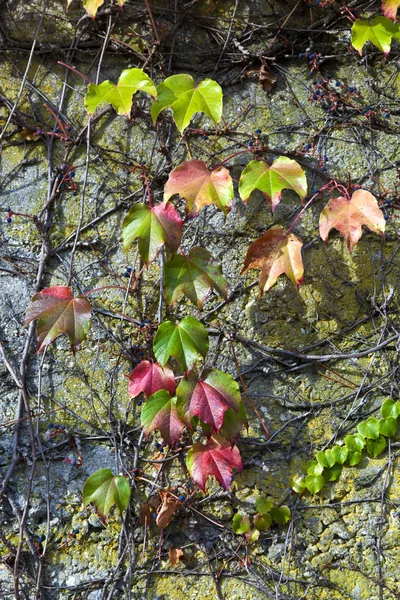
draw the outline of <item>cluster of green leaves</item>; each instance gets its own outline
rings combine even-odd
[[[234,515],[232,524],[233,530],[236,534],[240,535],[244,534],[249,543],[257,541],[261,532],[269,529],[273,523],[284,525],[291,519],[291,512],[288,506],[284,505],[277,507],[270,498],[260,497],[256,499],[255,507],[257,512],[253,517],[253,530],[251,527],[251,521],[249,517],[238,513]]]
[[[386,449],[387,439],[396,435],[398,428],[398,418],[400,414],[400,402],[388,399],[383,402],[381,409],[382,418],[371,417],[357,425],[357,433],[346,436],[343,443],[325,451],[319,451],[316,455],[316,460],[309,461],[307,465],[307,476],[296,475],[292,479],[292,489],[298,493],[302,493],[306,489],[313,494],[320,492],[326,483],[336,481],[340,476],[344,467],[353,467],[361,462],[364,449],[371,457],[377,457]]]

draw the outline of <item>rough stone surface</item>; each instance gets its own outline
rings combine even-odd
[[[349,26],[342,18],[335,35],[324,35],[325,25],[308,34],[310,8],[301,5],[287,25],[287,46],[279,42],[276,59],[269,62],[278,83],[268,95],[258,84],[260,53],[276,58],[271,50],[277,20],[281,25],[297,2],[247,1],[154,2],[153,15],[161,40],[159,56],[144,2],[128,0],[122,11],[106,1],[94,23],[86,16],[78,0],[66,12],[64,2],[14,0],[0,4],[0,124],[3,126],[17,97],[42,13],[45,14],[20,100],[1,144],[0,311],[2,316],[0,339],[12,368],[18,371],[31,329],[22,327],[25,311],[34,290],[45,237],[29,215],[37,215],[51,196],[69,143],[51,135],[55,121],[46,104],[70,124],[72,144],[67,163],[76,167],[77,197],[65,188],[52,201],[46,242],[48,251],[39,287],[67,284],[76,229],[82,228],[73,260],[72,287],[77,294],[103,286],[122,286],[92,294],[94,326],[74,357],[63,336],[42,355],[36,355],[32,338],[27,359],[27,389],[38,456],[33,470],[31,440],[25,418],[18,441],[18,465],[0,503],[0,584],[2,597],[14,597],[13,562],[20,539],[19,516],[26,509],[26,528],[20,561],[21,599],[230,599],[391,600],[398,597],[400,475],[398,469],[398,436],[377,459],[365,454],[357,467],[345,467],[339,480],[326,485],[319,495],[296,495],[288,483],[316,453],[356,430],[358,421],[378,415],[383,399],[398,396],[398,341],[378,351],[352,357],[396,335],[400,260],[396,211],[388,222],[385,242],[367,231],[350,256],[343,239],[331,232],[328,247],[318,238],[318,216],[329,195],[321,194],[296,224],[294,231],[304,242],[305,283],[297,291],[285,276],[267,294],[260,296],[256,284],[257,272],[241,275],[243,259],[250,243],[275,223],[288,227],[299,210],[299,200],[295,193],[287,192],[272,216],[263,197],[256,192],[245,207],[237,194],[227,220],[212,206],[186,224],[182,247],[205,246],[221,264],[234,298],[226,305],[213,295],[203,307],[208,327],[270,347],[309,354],[348,354],[348,359],[299,360],[235,341],[235,352],[247,390],[273,437],[268,440],[244,394],[250,424],[238,443],[244,460],[243,473],[236,477],[228,494],[210,480],[207,497],[196,491],[193,503],[183,503],[162,536],[154,523],[140,525],[140,505],[156,494],[157,486],[183,489],[189,479],[179,460],[173,460],[158,478],[155,464],[145,460],[159,458],[152,443],[140,438],[140,406],[128,398],[126,376],[140,357],[135,347],[139,343],[145,358],[151,357],[151,335],[147,326],[139,329],[119,316],[155,320],[159,301],[159,261],[142,271],[141,286],[125,294],[127,264],[139,270],[140,264],[134,247],[126,257],[121,244],[122,219],[133,202],[142,201],[143,185],[136,173],[125,174],[130,161],[147,161],[153,181],[153,199],[158,202],[170,168],[192,155],[214,165],[248,147],[257,128],[270,149],[264,156],[270,162],[284,152],[306,167],[309,191],[326,184],[330,177],[346,183],[348,177],[377,193],[388,190],[397,197],[396,161],[399,159],[398,120],[371,122],[348,107],[333,115],[309,100],[312,78],[307,61],[296,58],[309,45],[326,57],[315,79],[331,74],[333,79],[360,89],[358,106],[386,106],[398,112],[398,64],[377,55],[362,61],[349,49]],[[148,115],[149,99],[140,96],[131,122],[111,111],[93,124],[84,205],[86,134],[74,143],[88,121],[83,102],[87,82],[58,64],[62,60],[95,80],[101,50],[110,23],[112,26],[100,70],[100,80],[116,79],[124,67],[142,66],[158,83],[167,74],[190,71],[196,79],[215,77],[224,87],[224,123],[215,136],[211,121],[196,115],[192,126],[208,132],[208,141],[198,131],[187,134],[184,143],[167,113],[155,130]],[[125,519],[113,511],[104,525],[91,507],[82,506],[82,485],[96,469],[108,467],[133,481],[132,503]],[[268,529],[253,546],[232,532],[232,515],[239,511],[253,517],[258,496],[270,496],[276,504],[289,504],[293,519],[286,525]],[[5,364],[0,364],[0,478],[5,476],[11,460],[19,393]],[[208,363],[238,377],[231,347],[224,335],[212,335]],[[185,300],[169,309],[164,306],[164,318],[201,314]],[[251,157],[241,154],[228,162],[235,181]],[[172,568],[167,549],[183,547],[184,559]],[[46,132],[35,141],[24,139],[23,127]],[[50,440],[48,424],[65,425],[65,432]],[[38,595],[35,596],[37,557],[43,555]],[[327,10],[313,8],[313,20],[326,19]],[[11,224],[4,223],[7,209],[29,216],[13,216]],[[131,471],[138,464],[143,480],[134,483]],[[171,154],[164,157],[159,139],[168,144]],[[46,534],[45,546],[35,540]]]

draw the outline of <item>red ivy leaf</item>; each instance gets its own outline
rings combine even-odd
[[[53,342],[59,336],[63,334],[67,334],[74,354],[78,345],[85,339],[90,328],[91,322],[91,305],[86,297],[80,297],[74,298],[71,289],[66,286],[56,286],[45,288],[34,296],[26,311],[24,326],[37,318],[38,352]]]
[[[232,180],[228,170],[222,166],[210,171],[202,160],[189,160],[176,167],[170,174],[164,192],[164,200],[167,200],[175,194],[179,194],[187,203],[187,211],[192,216],[197,215],[203,207],[214,203],[225,215],[231,210],[234,195]]]
[[[147,399],[148,398],[158,391],[164,389],[168,391],[171,396],[175,393],[176,385],[173,372],[167,367],[163,367],[157,363],[152,363],[148,361],[141,361],[130,374],[129,379],[129,396],[132,398],[138,396],[142,391]]]
[[[247,252],[242,273],[250,269],[260,269],[259,287],[262,293],[269,290],[275,283],[277,279],[281,274],[285,273],[295,285],[300,286],[303,281],[304,270],[301,253],[302,241],[293,234],[286,236],[284,230],[280,227],[276,227],[268,230],[263,236],[252,243]]]
[[[232,472],[235,467],[240,473],[242,469],[242,460],[238,448],[233,445],[221,436],[213,435],[206,445],[199,443],[195,443],[189,451],[186,460],[187,467],[194,482],[205,492],[206,488],[207,475],[214,476],[220,485],[227,491],[232,481]]]
[[[362,236],[362,225],[366,226],[372,231],[376,233],[383,234],[385,230],[385,221],[383,213],[380,209],[376,199],[370,192],[361,189],[354,192],[350,201],[344,197],[340,197],[331,199],[321,212],[319,224],[320,235],[324,242],[327,242],[331,228],[337,229],[344,238],[346,242],[350,252]]]
[[[171,398],[167,390],[163,389],[152,395],[144,404],[141,415],[141,424],[147,437],[155,428],[159,430],[164,440],[171,445],[179,440],[186,425],[179,416],[176,407],[176,398]]]
[[[197,417],[210,426],[214,432],[219,433],[224,421],[225,412],[230,408],[237,414],[240,410],[242,402],[238,384],[231,375],[225,373],[214,368],[204,379],[198,379],[193,375],[187,379],[183,378],[177,389],[177,406],[178,412],[189,425],[193,417]]]

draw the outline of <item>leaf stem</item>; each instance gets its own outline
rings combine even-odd
[[[95,82],[91,79],[75,68],[67,64],[62,61],[57,61],[57,64],[61,65],[75,73],[83,78],[90,83],[94,84]]]

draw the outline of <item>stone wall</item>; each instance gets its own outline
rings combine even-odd
[[[289,225],[297,214],[300,200],[288,190],[273,215],[257,192],[246,207],[237,195],[227,220],[212,206],[184,226],[183,249],[203,245],[221,263],[231,291],[229,304],[212,295],[201,313],[185,300],[163,311],[170,320],[189,314],[202,318],[212,333],[209,364],[239,377],[228,336],[236,339],[234,347],[243,381],[249,426],[239,443],[245,467],[226,493],[211,480],[206,497],[199,491],[179,508],[171,525],[161,534],[154,523],[146,530],[140,522],[140,507],[160,486],[184,488],[189,479],[180,459],[173,459],[159,474],[153,437],[147,443],[140,435],[140,406],[128,398],[126,377],[138,359],[151,356],[149,326],[139,328],[120,316],[156,321],[159,297],[160,262],[152,263],[126,293],[125,267],[141,268],[135,248],[126,257],[121,244],[122,219],[131,205],[144,197],[143,183],[129,168],[129,161],[147,161],[155,201],[159,201],[170,170],[191,155],[213,165],[246,148],[259,128],[269,162],[284,153],[305,167],[310,192],[332,180],[357,182],[377,195],[388,191],[396,199],[398,147],[398,48],[386,59],[371,46],[363,60],[349,47],[350,27],[340,1],[327,8],[310,7],[304,2],[265,0],[155,1],[151,10],[160,43],[155,42],[146,2],[128,0],[122,10],[115,3],[105,2],[93,23],[77,0],[66,10],[66,2],[9,0],[0,4],[0,125],[13,113],[1,140],[0,189],[0,287],[2,363],[0,367],[0,474],[5,478],[14,456],[17,460],[0,505],[0,597],[16,597],[16,556],[20,599],[128,599],[245,598],[391,600],[399,595],[399,516],[400,484],[397,437],[377,459],[366,455],[357,467],[345,468],[339,481],[327,484],[319,495],[293,493],[288,482],[292,475],[303,472],[314,454],[355,431],[359,421],[377,413],[384,399],[398,396],[398,318],[399,250],[396,205],[385,208],[388,217],[385,241],[366,230],[351,255],[339,234],[332,233],[327,247],[318,236],[318,218],[329,196],[322,193],[295,225],[294,231],[304,242],[305,281],[298,291],[285,276],[265,295],[258,294],[256,270],[240,275],[247,246],[273,224]],[[207,132],[191,131],[183,142],[167,112],[155,129],[149,116],[149,99],[139,95],[130,121],[108,110],[93,122],[88,151],[84,98],[88,82],[58,62],[66,63],[94,80],[99,68],[100,80],[117,78],[124,67],[141,66],[156,82],[173,73],[190,72],[197,81],[211,76],[224,87],[224,121],[217,131],[209,120],[198,114],[192,126]],[[93,328],[74,357],[63,335],[43,354],[35,355],[34,326],[22,328],[26,308],[36,289],[68,283],[69,274],[76,294],[111,284],[125,289],[106,289],[93,295]],[[83,507],[81,492],[87,476],[105,466],[130,477],[133,487],[132,503],[123,520],[115,511],[104,525],[92,509]],[[233,513],[254,515],[256,498],[265,495],[291,508],[292,518],[287,526],[274,526],[250,547],[231,530]],[[315,81],[326,76],[360,91],[359,99],[347,97],[334,113],[309,97]],[[63,161],[75,166],[77,194],[65,188],[54,194]],[[70,142],[53,135],[55,111],[70,125]],[[232,175],[236,181],[252,154],[247,152],[229,160]],[[310,77],[308,60],[297,56],[308,49],[321,54],[320,67]],[[259,84],[260,69],[265,64],[277,82],[269,92]],[[361,114],[366,107],[391,109],[390,120]],[[168,548],[183,548],[181,563],[170,566]],[[272,436],[268,440],[247,398],[249,394]],[[49,423],[65,426],[65,433],[49,440]],[[378,10],[379,2],[351,2],[351,6]],[[20,392],[11,373],[26,382],[26,394]],[[138,465],[145,481],[133,480],[131,470]],[[6,222],[7,209],[24,214]],[[81,454],[83,466],[72,464]],[[276,39],[277,23],[284,29]]]

